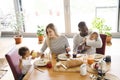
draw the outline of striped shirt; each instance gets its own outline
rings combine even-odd
[[[63,35],[60,36],[54,39],[49,40],[49,46],[47,44],[47,38],[45,41],[40,51],[41,52],[43,53],[46,49],[47,47],[50,47],[51,52],[56,54],[65,53],[66,52],[66,48],[70,47],[69,46],[69,44],[67,38],[68,37],[66,37]]]

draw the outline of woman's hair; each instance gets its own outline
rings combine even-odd
[[[49,28],[53,30],[56,36],[59,36],[56,29],[54,24],[53,23],[49,23],[51,24],[48,24],[46,28],[46,33],[48,37],[48,34],[47,29]],[[50,44],[50,39],[47,37],[46,41],[47,45],[50,49],[51,51]]]
[[[46,33],[48,37],[48,34],[47,29],[49,28],[53,30],[56,36],[58,36],[58,34],[54,24],[53,23],[49,23],[51,24],[48,24],[46,28]]]
[[[20,56],[23,56],[27,53],[25,52],[30,50],[26,47],[20,47],[18,51],[18,52]]]

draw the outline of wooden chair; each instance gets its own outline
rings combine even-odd
[[[18,53],[18,49],[14,48],[12,50],[8,52],[5,56],[7,60],[13,74],[15,80],[23,80],[19,78],[23,77],[22,76],[21,70],[20,70],[18,66],[19,62],[20,55],[19,57]]]
[[[100,36],[102,40],[103,45],[102,46],[101,48],[96,48],[96,53],[101,54],[105,55],[103,54],[105,54],[106,45],[106,41],[107,35],[103,34],[100,34]]]

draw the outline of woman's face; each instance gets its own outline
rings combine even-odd
[[[55,37],[55,33],[52,29],[48,28],[47,31],[48,34],[47,34],[49,38],[51,38]]]

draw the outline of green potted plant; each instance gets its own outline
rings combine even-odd
[[[23,13],[19,12],[16,12],[14,16],[13,14],[12,20],[10,24],[11,27],[14,32],[14,36],[15,34],[14,38],[16,42],[16,44],[18,44],[22,42],[22,35],[23,29],[24,19],[23,21],[24,18]]]
[[[38,42],[41,43],[43,42],[44,38],[44,32],[45,34],[44,26],[41,26],[37,25],[37,30]]]
[[[95,18],[92,23],[92,29],[97,29],[100,34],[106,34],[107,36],[106,42],[108,43],[112,41],[111,40],[112,36],[110,31],[113,29],[109,26],[105,24],[105,20],[102,18]],[[109,41],[108,39],[109,37]]]

